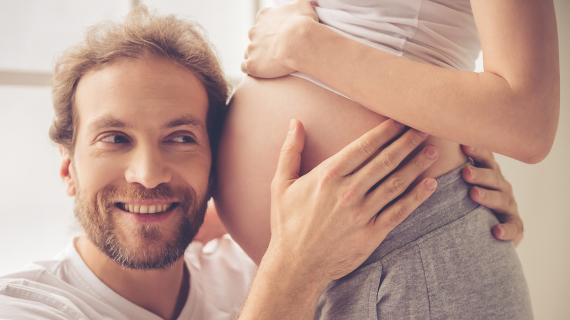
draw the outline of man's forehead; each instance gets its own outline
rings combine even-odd
[[[80,116],[80,121],[86,123],[90,127],[132,127],[146,120],[153,120],[154,124],[163,127],[171,127],[185,125],[190,125],[205,128],[204,122],[207,114],[208,100],[204,85],[190,71],[164,59],[145,59],[114,63],[101,69],[88,72],[79,82],[74,103]]]

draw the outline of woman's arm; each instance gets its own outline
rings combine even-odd
[[[249,74],[260,77],[282,76],[296,70],[309,74],[323,81],[373,111],[433,135],[467,145],[479,146],[527,163],[537,163],[546,157],[552,145],[558,122],[560,89],[557,34],[554,7],[551,0],[472,0],[472,7],[483,47],[485,73],[450,70],[416,62],[381,51],[342,36],[319,23],[310,4],[303,0],[273,9],[261,11],[258,15],[258,23],[250,32],[251,43],[242,67]]]

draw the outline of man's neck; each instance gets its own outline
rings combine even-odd
[[[111,289],[126,299],[164,319],[176,319],[180,313],[187,299],[189,291],[189,273],[182,258],[176,261],[173,265],[166,269],[144,271],[124,268],[101,252],[86,236],[82,235],[75,243],[75,247],[85,263],[96,276]]]

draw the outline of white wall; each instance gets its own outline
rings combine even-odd
[[[243,56],[248,43],[247,33],[255,19],[253,7],[254,0],[209,0],[205,1],[199,0],[190,1],[172,0],[142,0],[141,2],[153,8],[157,8],[162,12],[171,12],[180,13],[199,22],[208,32],[209,37],[216,47],[223,66],[227,76],[233,80],[241,78],[243,74],[240,67]]]
[[[561,105],[559,125],[554,145],[550,154],[544,161],[535,165],[527,165],[502,156],[498,157],[504,173],[513,184],[516,198],[519,205],[521,215],[525,223],[525,237],[518,249],[519,256],[523,265],[530,291],[536,320],[570,319],[570,152],[570,4],[569,0],[555,0],[560,50],[561,84]]]
[[[48,1],[38,0],[26,0],[20,1],[0,0],[0,69],[9,70],[44,71],[51,72],[54,55],[82,39],[83,32],[85,28],[103,19],[115,18],[126,14],[129,9],[129,1],[103,0],[94,1],[80,0],[52,0]]]
[[[0,275],[16,270],[25,263],[34,260],[51,258],[67,244],[72,233],[73,213],[73,200],[64,195],[63,186],[58,176],[59,156],[56,148],[50,141],[47,134],[53,117],[50,88],[46,86],[11,86],[1,85],[0,93],[0,201],[5,209],[0,212]],[[120,17],[129,11],[129,2],[111,0],[95,1],[53,0],[49,1],[37,0],[14,1],[0,0],[0,71],[51,72],[53,59],[56,54],[82,39],[84,28],[103,19]]]
[[[72,211],[73,201],[64,194],[63,186],[58,177],[59,155],[46,134],[53,117],[49,87],[15,86],[0,86],[0,201],[4,208],[0,213],[0,275],[16,270],[28,261],[50,258],[66,245],[72,233],[73,216]],[[559,33],[562,83],[561,112],[557,137],[552,151],[546,160],[537,165],[527,165],[498,155],[506,177],[513,183],[526,230],[524,239],[518,250],[531,292],[536,319],[561,320],[570,319],[570,236],[568,229],[570,225],[570,127],[570,4],[569,0],[555,0]],[[31,0],[20,1],[0,0],[0,70],[50,71],[52,67],[52,56],[81,38],[83,28],[103,18],[117,18],[127,13],[130,0],[117,1]],[[167,0],[144,0],[143,3],[158,7],[163,11],[173,11],[193,16],[208,29],[212,40],[221,54],[226,72],[235,77],[239,77],[239,63],[247,42],[246,32],[253,18],[249,10],[253,6],[249,0]]]

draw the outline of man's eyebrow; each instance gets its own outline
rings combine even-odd
[[[93,131],[97,131],[102,129],[111,128],[121,128],[130,127],[130,126],[119,120],[113,117],[113,116],[108,115],[106,116],[101,117],[93,122],[89,125],[89,129]]]
[[[91,123],[88,128],[93,131],[97,131],[102,129],[113,128],[131,128],[132,126],[127,124],[122,121],[117,119],[110,115],[106,115],[99,118]],[[205,130],[205,124],[199,119],[192,115],[188,114],[174,119],[167,122],[163,127],[166,128],[173,128],[181,126],[188,125],[195,126]]]
[[[205,124],[199,119],[192,115],[188,114],[187,114],[167,122],[164,126],[166,128],[172,128],[180,126],[188,125],[200,127],[200,128],[205,130]]]

